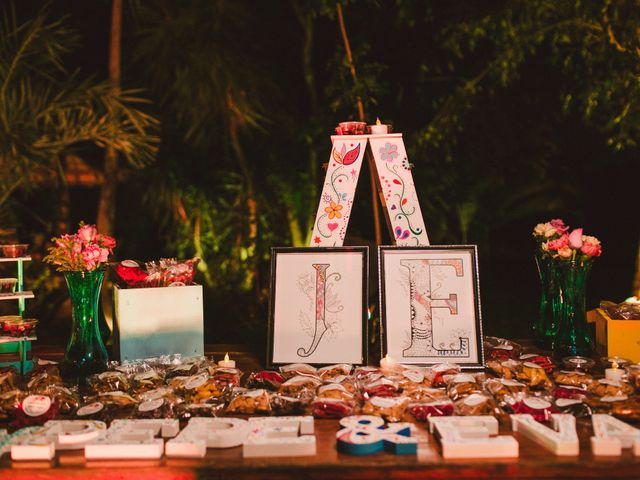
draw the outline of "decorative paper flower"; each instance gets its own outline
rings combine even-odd
[[[328,214],[328,218],[330,219],[337,218],[341,218],[342,216],[340,210],[342,210],[343,206],[332,201],[329,207],[327,207],[323,210]]]
[[[394,158],[398,157],[397,145],[387,142],[384,146],[380,148],[380,152],[382,160],[387,162],[393,161]]]

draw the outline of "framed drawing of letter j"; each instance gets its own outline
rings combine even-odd
[[[472,245],[455,246],[391,247],[379,246],[380,290],[380,300],[382,320],[382,354],[387,354],[400,363],[424,365],[447,362],[456,363],[467,369],[481,369],[484,365],[480,296],[477,260],[477,247]]]
[[[276,247],[271,249],[271,283],[269,328],[267,350],[267,366],[290,363],[330,364],[341,363],[362,364],[367,362],[367,309],[368,247],[321,247],[299,248]]]

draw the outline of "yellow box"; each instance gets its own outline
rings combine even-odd
[[[635,320],[619,320],[611,319],[604,310],[599,308],[588,312],[587,316],[588,322],[595,322],[596,326],[596,348],[599,354],[609,356],[617,356],[629,359],[636,363],[640,362],[640,319]]]

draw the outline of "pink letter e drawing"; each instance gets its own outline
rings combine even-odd
[[[433,340],[432,308],[447,308],[453,316],[458,314],[458,301],[457,294],[450,293],[447,298],[433,298],[431,272],[431,265],[453,267],[457,277],[463,277],[463,266],[462,259],[406,259],[400,261],[400,264],[408,269],[409,275],[411,322],[411,342],[409,347],[403,350],[403,357],[446,357],[457,356],[464,357],[469,356],[469,338],[459,337],[459,348],[442,349],[434,347]]]
[[[325,301],[326,291],[327,270],[331,264],[311,264],[316,271],[315,314],[315,320],[314,335],[310,346],[307,351],[303,347],[298,348],[297,353],[299,357],[308,357],[314,353],[321,339],[328,328],[325,319],[325,313],[326,305]]]

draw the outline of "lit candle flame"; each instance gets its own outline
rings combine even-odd
[[[381,125],[381,122],[378,116],[376,120],[376,125]]]
[[[389,356],[388,352],[385,357],[385,358],[387,361],[391,361],[393,359]]]
[[[224,361],[227,362],[229,361],[229,357],[228,352],[225,354]]]
[[[612,369],[618,369],[618,364],[614,359],[612,362]]]

